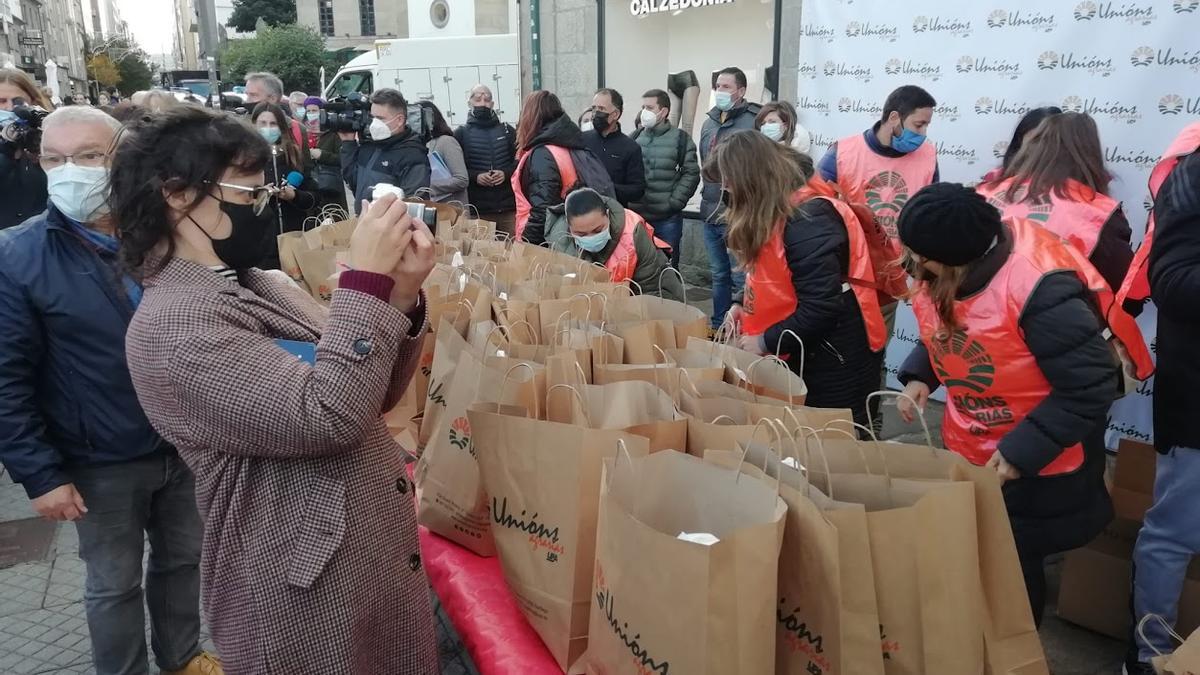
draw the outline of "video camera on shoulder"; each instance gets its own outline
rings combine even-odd
[[[12,112],[14,116],[0,126],[0,139],[15,146],[29,154],[39,154],[42,136],[42,122],[50,113],[39,106],[31,106],[23,97],[14,97]]]
[[[371,104],[369,98],[358,92],[354,92],[344,97],[334,98],[327,102],[320,116],[320,130],[325,131],[343,132],[360,134],[368,130],[371,120],[370,112]]]

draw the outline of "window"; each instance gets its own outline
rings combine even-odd
[[[318,0],[318,15],[319,31],[322,36],[335,36],[333,12],[332,4],[333,0]]]
[[[446,0],[434,0],[430,8],[430,16],[432,24],[437,28],[446,28],[449,18],[449,7]]]
[[[360,16],[360,23],[361,35],[366,36],[372,36],[376,34],[375,13],[374,0],[359,0]]]
[[[369,96],[372,92],[372,79],[370,71],[349,71],[333,82],[328,94],[330,98],[344,97],[356,92]]]

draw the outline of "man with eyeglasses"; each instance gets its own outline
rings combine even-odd
[[[407,125],[408,103],[397,89],[383,88],[371,95],[370,124],[365,134],[340,132],[342,174],[354,195],[354,208],[358,213],[364,199],[370,200],[374,185],[382,183],[391,184],[404,190],[406,197],[414,196],[417,191],[430,185],[431,173],[425,141]]]
[[[138,282],[128,276],[117,259],[118,240],[107,215],[108,160],[120,123],[100,110],[75,105],[57,110],[44,120],[40,162],[47,175],[49,204],[45,213],[0,233],[0,374],[0,458],[12,479],[23,486],[36,512],[47,519],[74,522],[87,572],[84,596],[95,671],[100,675],[148,674],[144,606],[149,608],[153,649],[159,669],[166,673],[214,675],[222,672],[218,662],[199,648],[199,559],[202,531],[195,500],[193,476],[173,449],[153,431],[135,395],[125,357],[125,333],[143,292]],[[143,594],[144,538],[151,540]]]

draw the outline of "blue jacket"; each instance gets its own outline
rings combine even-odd
[[[0,460],[33,499],[71,481],[71,465],[119,462],[135,459],[168,447],[153,430],[141,408],[132,385],[125,357],[125,334],[134,309],[116,271],[117,262],[111,254],[99,252],[71,230],[67,219],[52,204],[46,212],[0,234]]]

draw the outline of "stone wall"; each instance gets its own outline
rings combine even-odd
[[[569,115],[575,118],[589,105],[597,84],[597,69],[598,51],[597,32],[598,20],[596,0],[542,0],[540,9],[542,69],[542,88],[553,92],[558,96]]]

